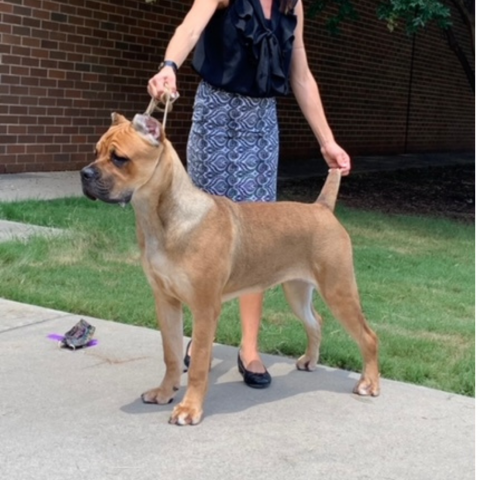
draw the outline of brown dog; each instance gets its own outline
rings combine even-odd
[[[184,399],[173,411],[170,422],[178,424],[196,424],[201,420],[203,404],[207,388],[212,346],[222,302],[246,293],[261,291],[281,283],[287,300],[296,316],[302,320],[308,336],[307,352],[296,362],[299,370],[313,370],[318,362],[321,333],[321,319],[312,306],[313,289],[317,289],[335,316],[358,343],[364,362],[363,374],[354,390],[358,395],[379,395],[378,348],[376,335],[369,327],[362,313],[354,273],[350,237],[332,213],[340,182],[340,172],[332,169],[318,199],[313,205],[290,202],[266,203],[235,203],[227,199],[206,194],[194,186],[170,142],[165,137],[161,124],[148,115],[136,115],[132,123],[119,114],[112,114],[112,125],[97,144],[96,160],[81,171],[83,191],[90,198],[112,203],[126,203],[132,201],[136,216],[138,241],[141,249],[143,267],[154,293],[159,326],[162,333],[166,373],[160,386],[142,395],[144,402],[163,404],[171,402],[180,385],[183,337],[182,304],[189,305],[194,319],[192,360],[188,375],[188,385]]]

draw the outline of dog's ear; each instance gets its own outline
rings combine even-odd
[[[136,131],[146,137],[149,142],[156,146],[158,146],[164,139],[164,135],[163,128],[160,122],[154,118],[149,115],[141,114],[136,114],[132,122],[132,124]]]
[[[117,124],[123,123],[128,121],[124,116],[118,113],[114,112],[111,115],[112,122],[112,126],[115,125],[119,125]]]

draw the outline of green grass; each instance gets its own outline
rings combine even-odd
[[[438,219],[392,216],[344,209],[339,206],[337,214],[351,235],[354,246],[357,277],[364,310],[370,324],[380,338],[380,364],[383,377],[419,384],[429,387],[474,396],[475,325],[474,266],[474,226]],[[156,328],[153,297],[142,271],[136,242],[133,210],[78,198],[47,201],[29,201],[0,204],[0,218],[41,225],[69,229],[70,235],[57,238],[33,238],[26,242],[12,241],[0,244],[0,296],[14,300],[131,324]],[[261,351],[299,357],[305,346],[305,335],[302,326],[289,311],[279,287],[266,294],[260,345]],[[361,370],[361,358],[354,342],[331,316],[320,299],[316,297],[315,304],[324,319],[321,363],[357,371]],[[224,305],[216,339],[220,343],[237,345],[241,339],[236,301]],[[191,335],[191,318],[187,309],[185,315],[185,334]]]

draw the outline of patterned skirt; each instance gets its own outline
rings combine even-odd
[[[237,202],[244,201],[276,201],[276,195],[279,143],[278,127],[275,98],[253,98],[230,93],[213,87],[202,80],[197,90],[193,110],[192,124],[187,145],[187,166],[188,172],[196,186],[211,194],[225,196]]]

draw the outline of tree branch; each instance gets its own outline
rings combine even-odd
[[[459,13],[463,21],[469,29],[470,38],[472,49],[473,54],[475,57],[475,16],[474,12],[475,8],[475,4],[474,1],[467,7],[464,0],[450,0],[450,2],[456,9]]]
[[[475,74],[470,64],[458,42],[451,27],[447,27],[449,28],[443,29],[445,35],[449,46],[455,54],[457,58],[462,66],[473,93],[475,93]]]

